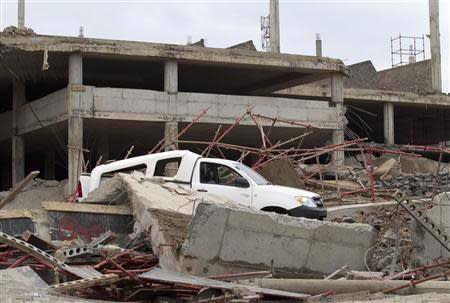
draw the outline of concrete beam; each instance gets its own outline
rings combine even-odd
[[[441,53],[440,44],[439,21],[439,0],[429,0],[429,9],[430,31],[430,44],[431,52],[432,88],[438,92],[442,92],[441,66]]]
[[[25,170],[25,145],[24,138],[18,134],[18,123],[20,115],[19,108],[26,103],[25,90],[25,83],[14,80],[13,85],[12,124],[12,184],[13,186],[24,178]]]
[[[136,59],[141,58],[160,60],[173,60],[188,63],[199,63],[211,65],[224,65],[236,67],[244,66],[248,68],[305,72],[341,72],[343,61],[324,57],[317,60],[317,56],[309,56],[285,54],[281,54],[234,49],[200,48],[193,46],[148,43],[84,38],[80,44],[80,38],[70,37],[44,36],[21,37],[0,37],[3,47],[31,52],[38,52],[42,51],[71,53],[78,52],[87,55],[92,54],[106,58],[125,56]]]
[[[450,96],[444,94],[424,95],[420,95],[415,93],[385,90],[362,89],[354,88],[344,88],[344,102],[355,101],[366,101],[376,103],[380,103],[388,102],[396,104],[418,104],[442,106],[450,107]],[[284,95],[288,96],[311,97],[328,99],[331,97],[330,86],[327,84],[316,85],[318,84],[306,84],[277,91],[274,95],[284,96]]]
[[[329,78],[329,74],[320,74],[300,75],[297,73],[290,73],[284,76],[273,78],[258,82],[247,87],[242,87],[237,90],[243,94],[260,95],[266,95],[282,89],[290,88],[291,87],[306,84],[324,79]]]
[[[395,144],[394,135],[395,126],[394,119],[394,104],[390,103],[384,103],[383,107],[384,129],[384,143],[387,144]]]
[[[331,102],[335,104],[339,117],[340,122],[344,122],[345,118],[345,111],[343,103],[344,99],[343,90],[344,92],[343,83],[343,75],[336,73],[331,74]],[[339,129],[332,130],[332,144],[339,144],[344,142],[345,138],[344,133],[345,123],[341,123]],[[343,165],[344,161],[344,150],[337,150],[332,153],[332,161],[338,166]]]
[[[67,87],[34,101],[19,106],[18,109],[16,133],[18,135],[23,135],[32,131],[67,120],[68,116],[67,108],[68,92]],[[13,111],[9,111],[4,113],[0,114],[0,129],[3,129],[0,133],[0,141],[8,139],[13,135],[11,126],[12,124]]]
[[[297,100],[283,98],[263,97],[257,97],[179,92],[175,95],[170,95],[165,92],[146,90],[110,88],[97,88],[83,85],[82,100],[72,105],[72,109],[76,115],[88,118],[146,121],[190,121],[203,109],[210,107],[208,113],[200,120],[205,123],[214,123],[231,124],[249,105],[256,105],[253,112],[284,119],[308,123],[314,127],[326,129],[341,129],[341,109],[336,107],[330,107],[327,103],[319,101]],[[242,124],[253,125],[252,121],[243,120]]]

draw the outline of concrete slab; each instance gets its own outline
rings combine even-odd
[[[272,261],[276,269],[286,272],[309,272],[327,274],[346,264],[352,269],[359,270],[365,270],[363,256],[367,249],[372,246],[377,236],[375,229],[365,224],[332,223],[253,211],[235,206],[229,206],[206,204],[201,203],[197,208],[196,213],[192,219],[187,236],[178,257],[180,268],[183,272],[198,275],[205,275],[218,274],[222,272],[235,272],[270,268]]]

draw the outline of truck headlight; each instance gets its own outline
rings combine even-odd
[[[296,196],[298,197],[295,197],[296,201],[301,205],[307,206],[310,207],[317,207],[316,203],[315,202],[312,198],[300,196]]]

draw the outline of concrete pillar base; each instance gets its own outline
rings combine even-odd
[[[344,156],[345,158],[344,150],[338,150],[332,152],[332,160],[335,165],[340,166],[344,164]],[[332,133],[332,144],[334,145],[343,143],[345,139],[344,138],[344,130],[333,130]]]
[[[165,151],[177,150],[178,148],[178,143],[176,140],[176,138],[178,134],[178,122],[170,121],[172,122],[165,122],[164,135],[166,139],[165,144]],[[178,164],[176,163],[168,163],[165,168],[165,176],[168,177],[172,177],[177,173],[178,169]]]
[[[68,159],[69,163],[68,180],[68,194],[70,195],[75,193],[77,188],[77,183],[82,170],[83,150],[82,152],[83,144],[83,119],[79,117],[69,117],[68,138]]]
[[[392,103],[384,103],[383,107],[384,129],[384,143],[387,144],[395,144],[394,133],[395,128],[394,125],[394,104]]]

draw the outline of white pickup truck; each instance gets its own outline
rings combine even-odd
[[[77,192],[78,200],[81,202],[85,200],[89,193],[96,189],[102,182],[117,172],[131,172],[135,170],[140,170],[148,177],[163,177],[166,181],[174,182],[201,192],[205,192],[224,197],[233,202],[259,210],[279,213],[297,217],[303,217],[322,220],[326,217],[327,212],[323,205],[322,199],[318,194],[300,189],[270,184],[265,178],[247,166],[239,162],[214,158],[206,158],[186,150],[181,150],[145,155],[118,161],[98,166],[92,170],[90,175],[83,174],[80,178]],[[170,168],[172,168],[172,177],[168,177]]]

